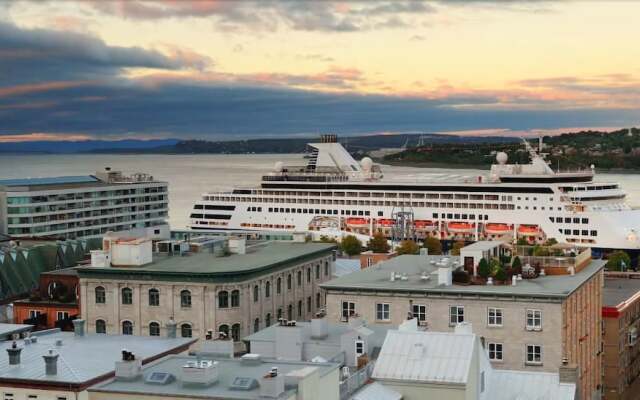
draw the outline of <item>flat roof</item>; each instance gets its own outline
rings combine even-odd
[[[91,267],[77,267],[80,277],[102,277],[106,278],[118,275],[126,275],[128,279],[174,279],[178,276],[186,277],[190,280],[224,280],[230,278],[236,278],[240,275],[257,273],[274,268],[289,266],[295,263],[299,263],[335,249],[335,244],[317,243],[303,243],[274,241],[272,242],[263,242],[253,245],[247,245],[245,254],[233,254],[226,256],[217,256],[207,250],[182,256],[178,255],[164,255],[154,254],[153,262],[142,266],[112,267],[101,268]]]
[[[32,325],[22,324],[0,323],[0,338],[4,338],[8,337],[13,334],[17,333],[21,333],[26,331],[30,331],[33,327]]]
[[[624,303],[629,300],[634,296],[640,293],[640,279],[616,278],[609,278],[605,277],[604,281],[603,296],[603,306],[608,307],[613,307],[624,306]]]
[[[324,289],[399,292],[454,294],[516,296],[565,298],[593,276],[602,270],[606,262],[602,260],[593,260],[582,270],[574,275],[546,276],[533,279],[525,279],[518,281],[516,286],[509,285],[464,285],[454,284],[450,286],[438,286],[437,265],[443,258],[459,261],[459,257],[447,256],[401,255],[368,268],[331,280],[320,285]],[[406,274],[408,280],[396,279],[392,282],[390,278],[391,272]],[[428,280],[421,279],[423,274],[429,276]]]
[[[232,359],[201,357],[199,359],[216,361],[218,365],[218,381],[209,386],[184,385],[180,379],[182,367],[188,363],[198,360],[195,356],[169,356],[155,362],[144,368],[142,377],[132,381],[115,379],[94,386],[89,389],[90,392],[98,392],[146,395],[172,397],[236,399],[255,399],[260,398],[260,388],[256,387],[248,390],[234,390],[230,388],[236,378],[246,378],[259,380],[270,371],[272,367],[277,367],[280,375],[296,372],[309,367],[317,368],[321,377],[340,367],[339,363],[318,363],[276,360],[268,359],[253,363],[244,362],[240,359]],[[172,374],[175,378],[172,382],[163,385],[146,382],[144,378],[155,372]],[[291,390],[288,385],[284,391]]]
[[[479,250],[483,251],[490,250],[497,247],[503,246],[506,244],[505,243],[498,241],[477,241],[462,248],[461,251],[468,250]]]
[[[522,371],[493,369],[491,373],[488,393],[486,398],[493,400],[538,399],[574,400],[576,392],[576,384],[560,382],[558,373],[553,373],[537,371]]]
[[[48,177],[31,178],[11,179],[0,180],[0,186],[6,186],[10,187],[15,186],[29,186],[74,184],[83,183],[91,183],[102,182],[94,176],[88,175],[82,175],[80,176],[70,176]]]
[[[15,381],[29,381],[33,384],[54,384],[61,383],[66,384],[79,385],[109,374],[115,370],[115,362],[121,359],[121,352],[124,348],[134,353],[137,358],[145,362],[174,351],[187,350],[185,349],[197,339],[122,335],[88,334],[77,336],[72,332],[64,332],[53,330],[33,333],[31,337],[37,337],[37,343],[25,344],[25,340],[17,341],[18,347],[22,348],[20,368],[10,365],[6,350],[12,346],[12,340],[0,342],[0,383]],[[57,366],[57,375],[46,375],[43,355],[48,354],[50,348],[59,355]],[[56,345],[56,340],[62,340],[62,346]]]

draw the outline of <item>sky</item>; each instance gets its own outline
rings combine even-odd
[[[640,2],[591,1],[579,2],[449,0],[445,1],[243,1],[199,0],[11,1],[0,1],[0,144],[7,141],[157,138],[202,139],[302,136],[329,132],[341,135],[420,132],[446,132],[482,135],[515,135],[534,132],[554,133],[582,129],[613,129],[640,124],[640,23]]]

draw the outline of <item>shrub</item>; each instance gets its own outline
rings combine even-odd
[[[386,253],[390,251],[390,247],[386,238],[382,233],[377,233],[367,242],[368,249],[375,253]]]
[[[494,276],[497,281],[501,281],[503,282],[507,279],[507,275],[505,271],[501,266],[497,271],[496,271]]]
[[[520,258],[517,256],[515,256],[513,260],[512,265],[513,273],[516,274],[521,274],[522,272],[522,266]]]
[[[457,241],[452,245],[451,255],[458,256],[460,255],[460,250],[465,246],[465,242],[463,241]]]
[[[517,240],[517,245],[522,246],[528,246],[529,244],[529,243],[526,238],[525,238],[522,237]]]
[[[439,239],[433,237],[429,237],[425,239],[423,247],[427,249],[429,255],[438,255],[442,254],[442,245]]]
[[[414,241],[410,240],[403,240],[396,249],[396,251],[398,255],[407,254],[418,254],[419,252],[419,247]]]
[[[356,237],[352,235],[349,235],[342,238],[340,245],[341,250],[348,255],[351,256],[360,254],[362,251],[362,244],[360,240]]]
[[[502,266],[499,259],[497,258],[492,258],[489,262],[489,266],[490,274],[491,276],[495,276],[495,275],[499,269],[502,269]]]
[[[545,246],[552,246],[558,244],[558,241],[554,238],[548,238],[544,243]]]
[[[489,264],[486,259],[482,258],[479,263],[478,270],[478,274],[483,278],[488,278],[490,274],[490,269]]]
[[[471,280],[469,273],[463,269],[456,269],[456,270],[452,272],[452,281],[456,283],[468,284]]]
[[[626,270],[630,268],[631,261],[629,255],[625,251],[619,250],[613,252],[607,257],[608,261],[606,265],[607,269],[616,271],[620,271],[624,268],[622,266],[624,262],[625,267],[624,269]]]
[[[549,249],[546,247],[535,245],[533,248],[532,255],[535,256],[540,257],[549,256],[550,254]]]
[[[330,237],[326,235],[321,235],[320,238],[320,242],[325,243],[337,243],[337,241],[335,237]]]

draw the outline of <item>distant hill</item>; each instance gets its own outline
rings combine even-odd
[[[39,141],[4,143],[0,143],[0,153],[45,153],[49,154],[62,153],[76,153],[110,150],[107,152],[116,152],[125,150],[140,150],[165,146],[172,146],[180,141],[176,139],[166,139],[138,140],[133,139],[129,140],[120,140],[112,141],[98,140],[76,141]]]

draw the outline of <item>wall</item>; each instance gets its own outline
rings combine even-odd
[[[377,380],[385,386],[402,394],[402,400],[423,400],[427,399],[448,400],[466,400],[465,388],[461,385],[452,385],[422,384],[401,382],[384,380]]]
[[[89,395],[86,390],[78,393],[59,390],[45,390],[39,389],[17,388],[0,386],[0,395],[2,395],[2,399],[7,398],[5,394],[13,394],[12,400],[32,400],[27,396],[32,395],[37,396],[37,400],[89,400]]]

